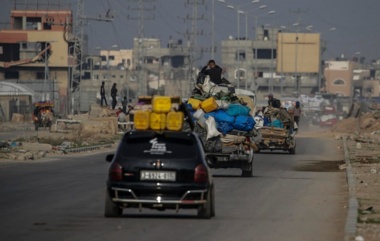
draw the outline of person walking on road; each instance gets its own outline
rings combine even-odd
[[[299,126],[300,117],[302,112],[301,110],[300,103],[299,101],[296,101],[295,107],[293,111],[294,122],[298,125],[296,126]]]
[[[103,106],[103,99],[105,102],[105,106],[108,106],[107,101],[105,95],[105,86],[104,88],[105,82],[103,81],[100,89],[101,101],[101,106]]]
[[[116,98],[117,96],[117,91],[118,91],[116,87],[116,83],[114,83],[111,89],[112,105],[112,109],[114,110],[116,106],[117,102]]]

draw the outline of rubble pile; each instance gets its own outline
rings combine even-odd
[[[46,136],[42,137],[41,133],[38,133],[40,137],[35,136],[31,136],[23,138],[19,138],[18,140],[0,141],[0,159],[23,161],[36,160],[44,157],[47,155],[59,155],[68,154],[68,149],[82,147],[98,145],[112,144],[116,141],[115,136],[110,137],[110,135],[106,136],[96,135],[84,138],[85,137],[80,137],[76,134],[68,133],[50,133],[46,133],[49,137]]]
[[[95,107],[96,111],[88,114],[84,114],[69,116],[65,119],[53,124],[50,131],[43,129],[36,131],[32,128],[21,138],[0,142],[0,159],[20,161],[36,160],[44,157],[49,154],[67,154],[67,149],[82,147],[107,144],[113,143],[119,139],[118,132],[118,124],[115,111],[105,107]],[[20,130],[21,124],[16,124],[8,125],[0,125],[0,131],[7,131]]]
[[[332,132],[343,133],[366,132],[370,132],[380,131],[380,112],[378,111],[376,112],[368,112],[357,118],[351,117],[340,121],[330,129]]]

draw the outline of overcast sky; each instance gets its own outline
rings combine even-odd
[[[255,4],[250,4],[251,0],[224,0],[232,5],[244,5],[243,10],[249,11],[248,37],[252,39],[254,35],[254,15],[258,16],[258,25],[268,24],[279,27],[284,26],[290,27],[300,19],[301,29],[305,29],[306,26],[312,25],[312,31],[322,33],[322,38],[327,44],[327,50],[323,57],[327,61],[343,54],[348,58],[357,57],[366,57],[367,62],[380,57],[380,0],[262,0]],[[90,17],[105,15],[109,8],[116,19],[111,23],[90,21],[86,27],[86,31],[90,38],[90,50],[95,51],[95,47],[108,48],[116,44],[121,48],[131,48],[133,39],[137,34],[138,21],[134,20],[139,16],[139,12],[133,9],[137,7],[137,0],[85,0],[85,16]],[[144,19],[144,37],[162,38],[162,46],[166,46],[170,35],[174,40],[181,39],[186,40],[184,33],[191,32],[191,20],[186,21],[186,17],[192,17],[193,6],[185,3],[197,0],[146,0],[146,8],[155,9],[150,12],[145,12],[145,16],[150,18],[154,17],[154,20]],[[216,0],[215,1],[215,40],[217,48],[216,60],[220,63],[220,41],[227,39],[231,35],[236,38],[237,32],[237,11]],[[199,5],[198,14],[205,16],[197,21],[197,28],[199,32],[203,31],[197,40],[199,47],[210,48],[211,44],[211,38],[212,0],[204,0],[204,5]],[[12,8],[12,0],[1,0],[0,15],[0,26],[4,27],[4,22],[9,22],[9,12]],[[241,36],[245,36],[245,17],[243,14],[240,19]],[[211,58],[211,53],[205,53],[201,61]],[[76,10],[76,1],[70,0],[74,11]],[[268,17],[267,12],[273,10],[277,12]],[[260,5],[266,5],[266,9],[258,10]],[[329,30],[336,27],[335,31]],[[60,0],[61,4],[66,0]],[[25,0],[17,2],[28,2]],[[297,14],[298,9],[301,13]]]

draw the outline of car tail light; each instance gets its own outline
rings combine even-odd
[[[196,166],[194,174],[194,182],[200,183],[203,182],[207,182],[208,180],[208,175],[207,170],[205,166],[201,164],[200,164]]]
[[[111,164],[109,171],[109,179],[115,181],[121,181],[123,178],[122,167],[119,163],[115,162]]]

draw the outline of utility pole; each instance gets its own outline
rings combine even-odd
[[[104,21],[109,22],[113,21],[113,16],[110,16],[109,11],[107,13],[105,17],[86,17],[84,13],[84,0],[78,0],[77,7],[77,12],[74,30],[74,36],[72,50],[74,58],[70,67],[70,72],[71,76],[70,81],[70,86],[68,94],[68,106],[71,111],[67,112],[73,114],[74,112],[74,100],[72,94],[76,88],[79,92],[78,99],[76,103],[78,104],[77,108],[78,114],[80,111],[81,82],[82,76],[82,69],[84,50],[83,52],[84,46],[83,44],[84,40],[84,26],[85,22],[90,20],[99,21]],[[69,56],[71,51],[69,50]]]
[[[195,80],[194,73],[193,71],[195,63],[198,58],[197,53],[199,49],[197,47],[197,37],[203,34],[203,30],[198,31],[198,21],[204,20],[204,16],[199,16],[199,7],[204,5],[204,0],[186,0],[186,5],[192,6],[192,12],[191,16],[192,17],[188,16],[184,19],[187,21],[191,21],[191,31],[186,31],[185,35],[188,42],[189,56],[188,78],[189,82],[189,90],[182,89],[182,95],[186,96],[192,91]],[[215,49],[211,49],[212,53]]]
[[[129,0],[134,6],[129,5],[127,10],[138,12],[138,16],[132,16],[128,15],[127,18],[131,20],[137,20],[137,41],[138,41],[136,61],[135,71],[137,72],[137,81],[138,83],[137,96],[147,95],[148,89],[148,84],[146,79],[145,70],[143,67],[143,63],[144,51],[146,47],[146,42],[145,44],[144,36],[145,20],[154,20],[154,15],[151,13],[156,9],[154,4],[155,0]]]
[[[257,44],[259,40],[257,31],[258,27],[258,16],[254,16],[255,24],[255,40],[256,46],[254,46],[254,66],[255,70],[254,79],[255,90],[254,90],[256,95],[257,95],[258,87],[259,87],[257,82],[258,76],[258,56],[257,58],[258,52],[258,44]]]
[[[299,36],[301,24],[301,15],[305,13],[307,13],[306,12],[300,9],[293,11],[290,12],[298,15],[296,16],[298,16],[296,25],[297,27],[295,43],[295,70],[294,74],[295,78],[295,84],[294,91],[298,96],[300,93],[300,77],[298,71],[298,46]]]
[[[211,47],[211,59],[214,59],[215,43],[215,29],[214,31],[215,25],[215,0],[212,0],[212,22],[211,20],[212,24],[212,35],[211,42],[212,40]]]

